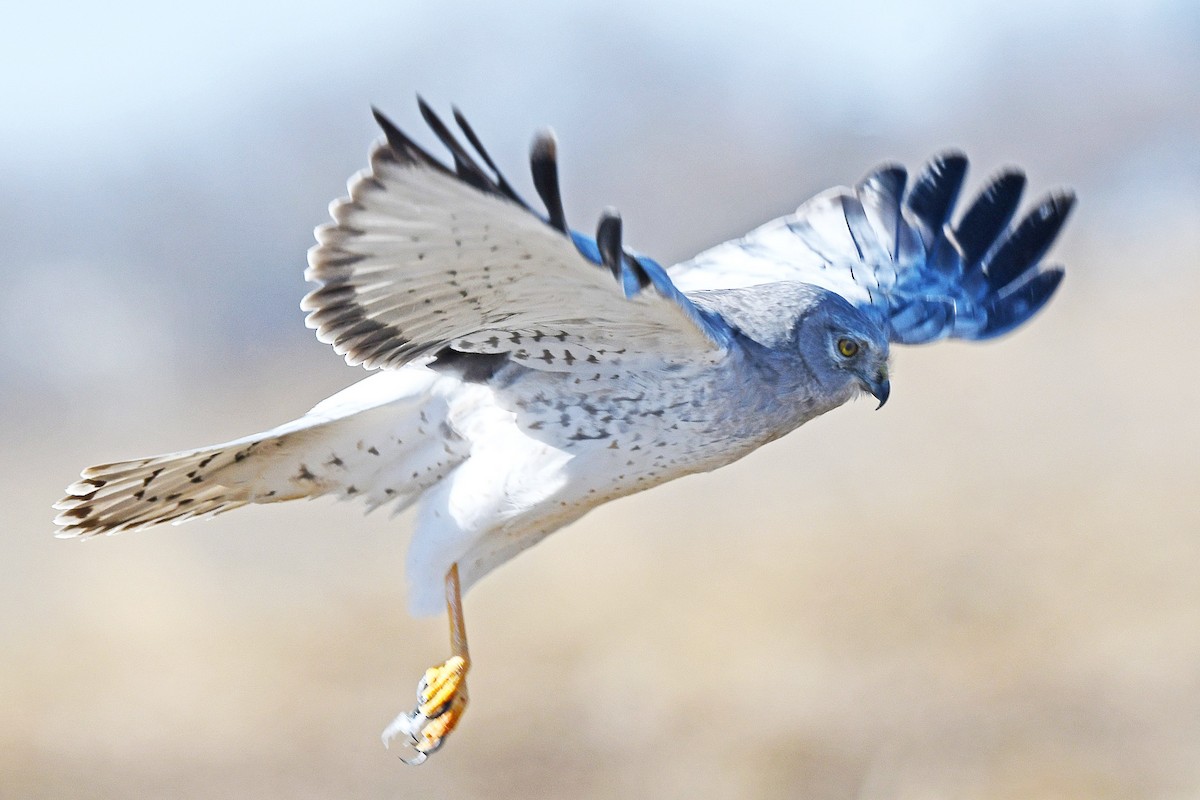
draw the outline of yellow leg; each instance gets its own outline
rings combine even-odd
[[[445,577],[445,587],[452,656],[442,664],[428,669],[418,687],[418,705],[413,712],[400,714],[385,730],[382,736],[385,748],[396,735],[404,734],[404,745],[413,751],[412,757],[400,756],[409,764],[420,764],[440,748],[447,736],[455,729],[462,717],[468,701],[466,674],[471,666],[463,614],[458,566],[453,564]]]

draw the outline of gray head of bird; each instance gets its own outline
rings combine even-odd
[[[878,408],[882,408],[890,395],[889,364],[889,340],[881,325],[874,319],[855,308],[838,295],[830,292],[821,292],[814,300],[812,310],[798,319],[794,329],[794,343],[823,390],[830,395],[841,395],[847,392],[852,396],[860,391],[872,394],[878,401]]]
[[[772,371],[781,387],[794,381],[794,391],[818,399],[821,405],[832,407],[845,402],[861,392],[872,394],[883,407],[890,390],[888,365],[890,341],[878,320],[854,307],[839,295],[814,285],[796,282],[780,282],[733,289],[699,292],[689,295],[698,306],[716,312],[748,341],[750,351],[762,349],[751,357],[764,368]]]

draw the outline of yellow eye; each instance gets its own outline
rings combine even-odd
[[[859,344],[851,339],[843,338],[837,342],[837,347],[840,354],[846,358],[850,358],[856,355],[859,350]]]

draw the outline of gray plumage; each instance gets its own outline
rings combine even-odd
[[[1022,324],[1047,302],[1063,273],[1040,263],[1073,204],[1068,192],[1051,195],[1013,228],[1023,177],[1008,171],[992,182],[956,224],[952,219],[967,160],[954,152],[934,160],[911,185],[900,167],[881,167],[853,189],[832,189],[789,215],[668,270],[625,248],[616,212],[605,212],[595,240],[570,230],[563,215],[552,135],[539,136],[533,152],[534,184],[550,213],[544,217],[517,195],[460,114],[454,116],[474,154],[422,103],[422,115],[452,155],[453,170],[442,165],[378,113],[386,137],[372,152],[370,169],[351,180],[349,197],[331,206],[333,222],[318,229],[307,278],[318,285],[304,300],[309,325],[351,363],[382,370],[279,428],[223,445],[89,468],[57,506],[61,536],[109,533],[216,514],[241,505],[331,494],[397,510],[421,501],[408,564],[413,609],[430,613],[440,608],[442,576],[457,562],[467,587],[506,559],[602,503],[684,475],[723,466],[864,392],[886,401],[890,344],[993,337]]]

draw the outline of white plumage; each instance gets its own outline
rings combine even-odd
[[[410,605],[415,613],[449,612],[452,657],[424,674],[414,711],[400,714],[384,731],[385,744],[400,735],[418,763],[438,749],[463,716],[469,660],[460,589],[599,504],[685,475],[723,466],[864,392],[888,400],[890,344],[996,337],[1024,323],[1050,299],[1063,274],[1040,263],[1072,208],[1069,193],[1053,194],[1011,228],[1025,179],[1017,172],[1001,173],[956,222],[951,221],[967,162],[955,152],[933,160],[910,186],[901,167],[881,167],[853,188],[832,190],[737,240],[717,246],[670,270],[624,248],[616,212],[602,215],[594,240],[567,228],[558,186],[555,143],[547,134],[536,138],[531,160],[535,187],[548,210],[543,218],[514,193],[461,114],[454,117],[474,156],[422,102],[421,113],[454,158],[452,172],[377,113],[387,139],[372,150],[369,169],[351,179],[348,197],[331,205],[332,223],[318,228],[305,277],[319,286],[303,300],[308,325],[350,363],[383,370],[281,427],[218,446],[88,468],[57,505],[61,536],[87,536],[209,516],[244,505],[326,495],[365,500],[368,508],[420,506],[408,557]]]
[[[306,278],[319,285],[303,301],[308,323],[350,363],[384,370],[325,401],[301,418],[269,431],[213,447],[91,467],[57,505],[62,537],[116,532],[213,515],[247,504],[329,495],[400,509],[422,500],[408,562],[413,609],[424,613],[438,610],[443,576],[456,563],[467,587],[511,556],[601,503],[686,474],[726,464],[865,390],[886,400],[888,341],[919,342],[950,336],[985,339],[1017,326],[1040,308],[1057,287],[1062,270],[1040,268],[1039,261],[1071,209],[1070,195],[1052,195],[1014,229],[1008,228],[1024,182],[1014,173],[1001,174],[955,226],[949,219],[965,173],[966,159],[954,153],[933,161],[906,192],[906,175],[898,166],[879,169],[853,189],[834,189],[733,242],[724,243],[668,271],[621,246],[619,217],[606,213],[594,240],[566,228],[558,193],[554,141],[544,135],[534,144],[534,179],[549,216],[535,214],[509,186],[460,114],[455,119],[489,170],[482,167],[423,103],[423,115],[454,157],[451,172],[379,115],[387,139],[372,150],[369,168],[349,181],[349,197],[331,204],[332,222],[317,229]],[[833,350],[832,331],[855,342],[851,357]]]

